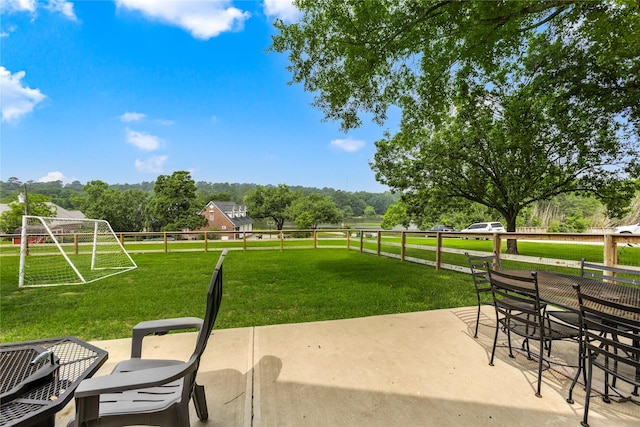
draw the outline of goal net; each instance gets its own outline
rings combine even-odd
[[[24,215],[23,219],[20,242],[20,248],[19,287],[47,286],[88,283],[137,268],[137,266],[117,237],[108,222],[104,220],[41,217]]]

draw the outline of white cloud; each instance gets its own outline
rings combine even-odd
[[[116,0],[117,7],[141,12],[146,17],[177,26],[191,33],[193,37],[206,40],[216,36],[223,32],[242,29],[244,21],[250,17],[250,13],[231,6],[231,1],[225,0],[172,1],[142,0]]]
[[[286,22],[292,22],[296,21],[300,18],[301,14],[299,10],[292,4],[292,0],[264,0],[264,11],[266,15],[276,18],[281,19]]]
[[[67,18],[71,20],[77,20],[74,10],[74,6],[71,2],[64,0],[50,0],[45,6],[44,4],[45,9],[55,12],[59,12]]]
[[[166,119],[156,119],[156,122],[161,125],[167,126],[171,126],[175,124],[175,121]]]
[[[76,21],[77,19],[74,10],[74,4],[66,0],[49,0],[45,3],[34,0],[0,0],[0,10],[11,12],[27,12],[33,14],[35,14],[37,8],[41,7],[52,12],[60,13],[70,20]]]
[[[43,101],[47,97],[38,89],[32,89],[22,85],[21,79],[26,75],[24,71],[17,72],[13,74],[3,66],[0,66],[0,101],[2,113],[2,122],[7,122],[14,123],[24,116],[32,111],[36,105]]]
[[[67,183],[71,182],[76,179],[72,178],[67,178],[62,172],[56,171],[52,171],[54,172],[50,172],[46,175],[38,179],[37,182],[49,182],[62,181],[63,183]]]
[[[130,122],[139,121],[145,118],[147,116],[146,115],[142,113],[132,112],[126,112],[120,116],[120,120],[123,122]]]
[[[127,129],[127,143],[131,144],[135,146],[140,149],[147,151],[153,151],[159,148],[162,141],[159,137],[144,132],[140,132],[129,129]]]
[[[149,159],[145,160],[136,159],[135,164],[136,169],[141,172],[148,173],[162,173],[165,162],[169,159],[167,155],[159,155],[157,156],[153,156]]]
[[[360,140],[356,140],[349,138],[345,139],[336,139],[331,141],[330,144],[332,147],[348,152],[355,152],[361,149],[366,145],[365,141]]]
[[[0,0],[0,7],[3,11],[14,12],[29,12],[33,13],[36,9],[36,0]]]

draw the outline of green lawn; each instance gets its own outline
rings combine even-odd
[[[358,317],[381,314],[417,311],[473,305],[476,299],[469,275],[446,270],[436,271],[432,267],[340,249],[315,250],[300,249],[287,251],[230,251],[224,263],[224,293],[223,304],[216,324],[218,328],[228,328]],[[132,254],[139,269],[88,284],[38,288],[17,288],[18,257],[0,257],[0,342],[6,342],[69,335],[91,340],[129,337],[131,327],[141,320],[187,316],[202,317],[204,310],[204,297],[219,252],[207,252]]]

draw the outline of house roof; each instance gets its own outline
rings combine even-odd
[[[76,210],[68,210],[57,205],[51,202],[46,202],[47,205],[54,208],[56,212],[56,217],[61,218],[84,219],[87,217],[80,211]],[[0,214],[11,209],[10,204],[0,204]]]

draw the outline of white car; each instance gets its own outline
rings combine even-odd
[[[624,226],[620,226],[615,228],[614,233],[638,234],[640,234],[640,223],[637,224]]]
[[[460,231],[462,233],[491,233],[504,232],[506,231],[503,225],[499,222],[483,222],[481,223],[475,223]]]

